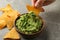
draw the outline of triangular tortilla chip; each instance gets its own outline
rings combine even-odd
[[[4,39],[14,39],[12,40],[16,39],[20,39],[20,35],[19,34],[16,30],[15,27],[11,29],[12,30],[8,32],[4,37]]]
[[[10,4],[9,4],[4,8],[0,8],[0,11],[3,11],[3,13],[1,17],[4,18],[5,21],[8,29],[12,29],[12,28],[14,25],[14,23],[17,17],[20,16],[20,13],[17,11],[13,9],[12,8]]]
[[[37,8],[33,6],[27,5],[26,4],[26,9],[27,7],[28,11],[32,11],[37,15],[39,15],[40,12],[44,12],[44,10],[41,6],[41,8]]]

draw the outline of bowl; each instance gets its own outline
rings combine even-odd
[[[17,20],[20,18],[18,16],[16,20],[15,21],[15,27],[18,33],[24,38],[25,38],[29,39],[34,38],[38,36],[39,36],[40,33],[44,30],[45,24],[44,19],[43,21],[42,17],[38,16],[42,21],[42,25],[41,29],[37,32],[30,34],[26,34],[19,31],[16,25],[16,21]],[[19,16],[25,15],[23,14]]]

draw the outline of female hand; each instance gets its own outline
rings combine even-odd
[[[45,0],[32,0],[32,4],[33,6],[38,8],[39,7],[43,6],[43,4]]]

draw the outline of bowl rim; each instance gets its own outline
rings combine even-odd
[[[43,31],[41,30],[43,30],[45,26],[45,22],[41,16],[37,16],[42,20],[42,26],[40,30],[36,32],[31,34],[27,34],[20,32],[16,26],[16,21],[20,16],[25,15],[23,14],[19,16],[18,16],[15,21],[14,27],[16,28],[16,31],[22,34],[27,35],[34,35],[39,33]]]

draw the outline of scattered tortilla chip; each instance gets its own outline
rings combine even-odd
[[[14,23],[16,19],[19,15],[17,11],[13,11],[12,13],[8,15],[10,17],[10,21],[9,19],[7,25],[8,29],[12,29],[12,28],[14,25]],[[14,14],[13,15],[13,13],[14,13]]]
[[[4,28],[6,25],[6,24],[5,20],[0,19],[0,30]]]
[[[19,34],[16,30],[14,26],[11,30],[12,31],[10,31],[4,36],[5,37],[3,38],[9,40],[7,39],[15,40],[13,39],[17,40],[20,39],[20,35]]]
[[[8,29],[12,29],[12,28],[14,25],[14,23],[17,17],[20,16],[20,13],[17,11],[13,9],[12,8],[10,4],[9,4],[4,8],[0,8],[0,11],[4,12],[3,13],[1,17],[2,18],[5,20],[6,24]]]
[[[7,11],[11,11],[12,9],[11,5],[9,4],[4,8],[0,8],[0,11],[4,11],[3,12]]]
[[[28,11],[33,11],[37,16],[40,12],[44,12],[44,10],[41,6],[41,8],[37,8],[29,5],[26,5],[26,9],[27,7]]]

